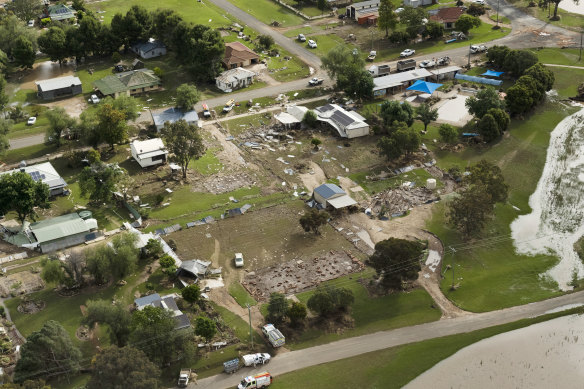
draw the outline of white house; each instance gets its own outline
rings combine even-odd
[[[254,72],[239,67],[237,68],[228,70],[224,72],[216,78],[216,84],[218,88],[227,93],[240,88],[244,88],[252,84],[256,75]]]
[[[419,7],[417,6],[422,6],[431,5],[437,3],[437,1],[431,0],[404,0],[403,5],[405,6],[409,6],[415,8]]]
[[[180,120],[185,120],[189,124],[193,124],[199,127],[202,126],[197,113],[195,110],[184,112],[177,108],[172,107],[159,112],[151,112],[152,119],[156,128],[158,132],[162,129],[167,122],[170,124]]]
[[[131,46],[131,50],[142,58],[147,59],[165,55],[167,51],[166,47],[163,42],[151,38],[146,42],[140,42],[135,44]]]
[[[335,104],[328,104],[324,106],[316,108],[317,117],[319,121],[326,122],[336,129],[339,135],[344,138],[353,138],[369,135],[369,125],[365,122],[365,118],[354,111],[348,111]]]
[[[315,201],[323,207],[321,208],[327,208],[329,205],[336,209],[344,208],[356,204],[356,201],[349,196],[338,186],[334,184],[330,184],[326,183],[314,189],[313,196]]]
[[[48,185],[50,196],[55,196],[64,194],[66,190],[67,184],[65,180],[58,173],[50,162],[39,163],[39,164],[27,166],[26,163],[22,162],[19,168],[10,171],[0,172],[0,175],[11,174],[18,172],[24,172],[30,175],[33,180],[37,182],[40,181]]]
[[[152,166],[159,164],[165,164],[168,152],[160,137],[143,141],[134,140],[130,145],[132,157],[137,161],[142,168]]]

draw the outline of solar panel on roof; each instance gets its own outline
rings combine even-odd
[[[34,172],[30,172],[29,174],[34,181],[38,181],[41,180],[41,174],[37,171],[32,171]]]
[[[331,119],[345,127],[354,122],[354,119],[349,116],[343,112],[339,111],[335,111],[331,117]]]

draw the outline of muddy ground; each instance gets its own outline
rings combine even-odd
[[[4,277],[0,277],[0,295],[4,298],[8,297],[12,294],[16,295],[25,294],[42,289],[45,286],[39,274],[33,273],[29,271],[18,272]]]

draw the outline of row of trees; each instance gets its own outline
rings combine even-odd
[[[541,63],[538,63],[528,68],[512,87],[508,88],[506,99],[508,109],[512,115],[518,114],[519,115],[529,111],[538,104],[545,98],[545,92],[549,91],[553,86],[555,79],[554,73]]]
[[[336,88],[343,91],[348,97],[356,99],[368,99],[373,97],[373,79],[371,75],[365,68],[365,63],[358,49],[351,50],[347,45],[338,45],[327,53],[322,59],[322,66],[327,72],[330,77],[336,81]]]

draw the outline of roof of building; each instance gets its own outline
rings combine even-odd
[[[374,86],[373,90],[379,90],[401,85],[406,82],[424,78],[433,75],[428,70],[424,69],[417,69],[413,70],[397,73],[390,74],[385,76],[374,78]]]
[[[184,261],[180,267],[182,269],[192,274],[197,276],[206,274],[211,263],[210,261],[203,261],[198,259],[196,260],[192,260]]]
[[[48,16],[54,21],[69,19],[75,17],[75,13],[76,11],[72,8],[66,5],[62,4],[52,5],[48,6]]]
[[[363,117],[354,111],[348,111],[341,107],[335,104],[327,104],[323,106],[316,108],[318,120],[326,122],[335,128],[341,137],[347,137],[346,130],[350,130],[364,127],[368,127],[368,125]]]
[[[145,159],[153,157],[158,155],[165,154],[169,154],[161,138],[155,138],[142,141],[135,140],[131,144],[131,148],[135,151],[137,156],[141,159]]]
[[[294,124],[302,122],[292,115],[286,112],[282,112],[280,113],[275,115],[274,118],[279,122],[286,125],[289,124]]]
[[[153,294],[135,299],[134,301],[138,309],[145,306],[151,305],[153,302],[161,299],[160,295],[157,293]]]
[[[194,110],[188,111],[183,113],[180,109],[172,107],[157,113],[152,112],[152,116],[155,126],[163,126],[166,122],[173,123],[180,120],[184,120],[188,123],[197,123],[199,119],[196,111]]]
[[[260,58],[254,51],[250,49],[246,46],[239,42],[229,42],[225,44],[225,53],[224,57],[223,62],[228,68],[232,64],[236,64],[244,61],[256,59]]]
[[[30,224],[30,228],[34,234],[38,242],[41,243],[63,238],[81,233],[88,232],[90,229],[88,224],[77,213],[73,213],[45,220]]]
[[[179,329],[184,328],[190,326],[190,321],[187,316],[179,309],[174,298],[174,295],[170,295],[162,297],[159,294],[155,293],[150,295],[139,298],[134,300],[138,310],[142,310],[147,306],[162,308],[166,310],[171,311],[176,322],[175,329]]]
[[[12,170],[3,172],[0,172],[0,176],[4,174],[10,174],[18,172],[23,171],[29,174],[35,181],[39,181],[39,180],[48,185],[50,190],[66,187],[67,185],[64,179],[60,177],[59,173],[58,173],[50,162],[45,162],[39,164],[27,166]]]
[[[36,81],[35,84],[40,87],[41,91],[45,91],[56,90],[69,87],[73,85],[83,85],[78,77],[70,76],[64,76],[66,77],[61,77],[40,81]]]
[[[456,66],[447,66],[447,67],[430,70],[430,74],[431,73],[435,75],[444,74],[452,72],[454,72],[462,70],[460,67]]]
[[[429,17],[430,20],[446,22],[456,22],[459,18],[465,11],[462,7],[448,7],[444,8],[439,9]]]
[[[255,73],[249,70],[240,67],[236,67],[238,68],[228,70],[222,73],[218,76],[216,80],[220,82],[225,84],[229,84],[235,82],[239,80],[244,79],[255,76]]]
[[[316,187],[313,191],[318,194],[322,197],[327,200],[334,196],[338,195],[342,195],[347,194],[340,187],[334,184],[325,183],[320,186]]]
[[[345,195],[335,198],[327,200],[327,203],[337,209],[345,208],[346,207],[357,204],[357,202],[348,195],[345,194]]]
[[[380,0],[369,0],[367,1],[352,4],[352,5],[350,6],[356,8],[354,9],[362,8],[366,7],[379,6],[380,2]]]
[[[160,84],[160,78],[156,76],[152,70],[148,69],[138,69],[107,76],[93,83],[96,88],[104,95],[109,95],[133,89],[138,89],[152,86]]]
[[[288,113],[296,118],[297,120],[302,121],[304,117],[304,116],[309,109],[303,106],[292,105],[288,105],[287,108],[287,113]]]
[[[140,51],[146,53],[153,50],[158,49],[166,48],[165,44],[161,41],[159,40],[151,39],[147,42],[139,42],[132,45],[132,49],[135,53],[136,52]]]

